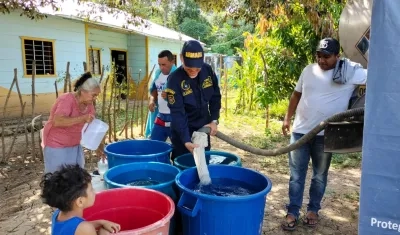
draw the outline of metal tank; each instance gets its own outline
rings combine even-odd
[[[367,69],[368,61],[369,38],[370,32],[371,16],[372,6],[373,0],[349,0],[342,12],[341,17],[339,23],[339,40],[343,49],[345,56],[351,60],[357,62],[361,64]]]
[[[339,40],[345,56],[351,60],[362,64],[365,69],[368,65],[368,59],[370,32],[371,16],[373,0],[349,0],[342,12],[339,24]],[[359,86],[355,93],[359,99],[351,104],[351,108],[364,107],[365,99],[364,94],[365,96],[366,86]]]
[[[341,16],[339,23],[339,39],[343,52],[344,56],[353,61],[362,64],[365,69],[368,65],[368,57],[371,19],[372,6],[373,0],[349,0],[343,10]],[[329,123],[325,129],[324,142],[325,152],[340,153],[359,152],[362,150],[363,128],[363,117],[359,117],[343,122]],[[349,104],[349,108],[355,108],[364,107],[365,103],[365,98],[366,86],[362,85],[357,87]]]

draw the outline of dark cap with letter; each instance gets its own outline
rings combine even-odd
[[[204,51],[202,46],[199,41],[194,40],[190,40],[185,42],[181,51],[185,66],[191,68],[200,68],[203,66],[204,62]]]
[[[333,38],[323,38],[319,43],[316,51],[319,52],[330,55],[333,54],[337,55],[340,51],[340,45],[339,41]]]

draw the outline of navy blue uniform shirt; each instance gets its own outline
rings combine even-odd
[[[189,77],[181,66],[169,75],[168,79],[166,92],[167,94],[168,106],[170,109],[172,118],[171,125],[171,130],[179,134],[182,143],[191,142],[191,133],[208,124],[213,120],[218,120],[220,115],[221,103],[221,95],[218,80],[210,65],[204,63],[197,77],[193,79]]]

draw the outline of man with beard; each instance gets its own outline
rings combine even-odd
[[[295,112],[295,117],[290,142],[293,143],[306,134],[321,122],[335,114],[342,112],[348,109],[349,101],[357,85],[365,84],[367,76],[366,70],[360,65],[345,59],[339,59],[340,45],[336,39],[330,38],[326,38],[321,40],[317,49],[316,58],[317,62],[305,67],[291,96],[289,106],[283,124],[282,129],[284,136],[289,133],[291,119]],[[320,132],[311,140],[299,148],[290,152],[289,157],[290,176],[289,187],[289,203],[286,218],[282,225],[283,230],[295,230],[298,221],[303,200],[303,195],[308,165],[311,157],[313,172],[309,193],[309,202],[307,206],[307,213],[304,219],[304,225],[311,227],[316,227],[318,220],[318,213],[321,208],[321,201],[323,197],[327,183],[327,178],[331,160],[332,154],[324,152],[324,131]]]

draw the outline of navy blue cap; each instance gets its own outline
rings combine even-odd
[[[185,67],[196,68],[200,68],[203,66],[204,62],[204,51],[202,46],[199,41],[193,40],[189,40],[184,43],[181,53],[183,57]]]
[[[333,54],[339,54],[340,50],[340,45],[339,41],[333,38],[325,38],[320,41],[316,51],[319,52],[330,55]]]

